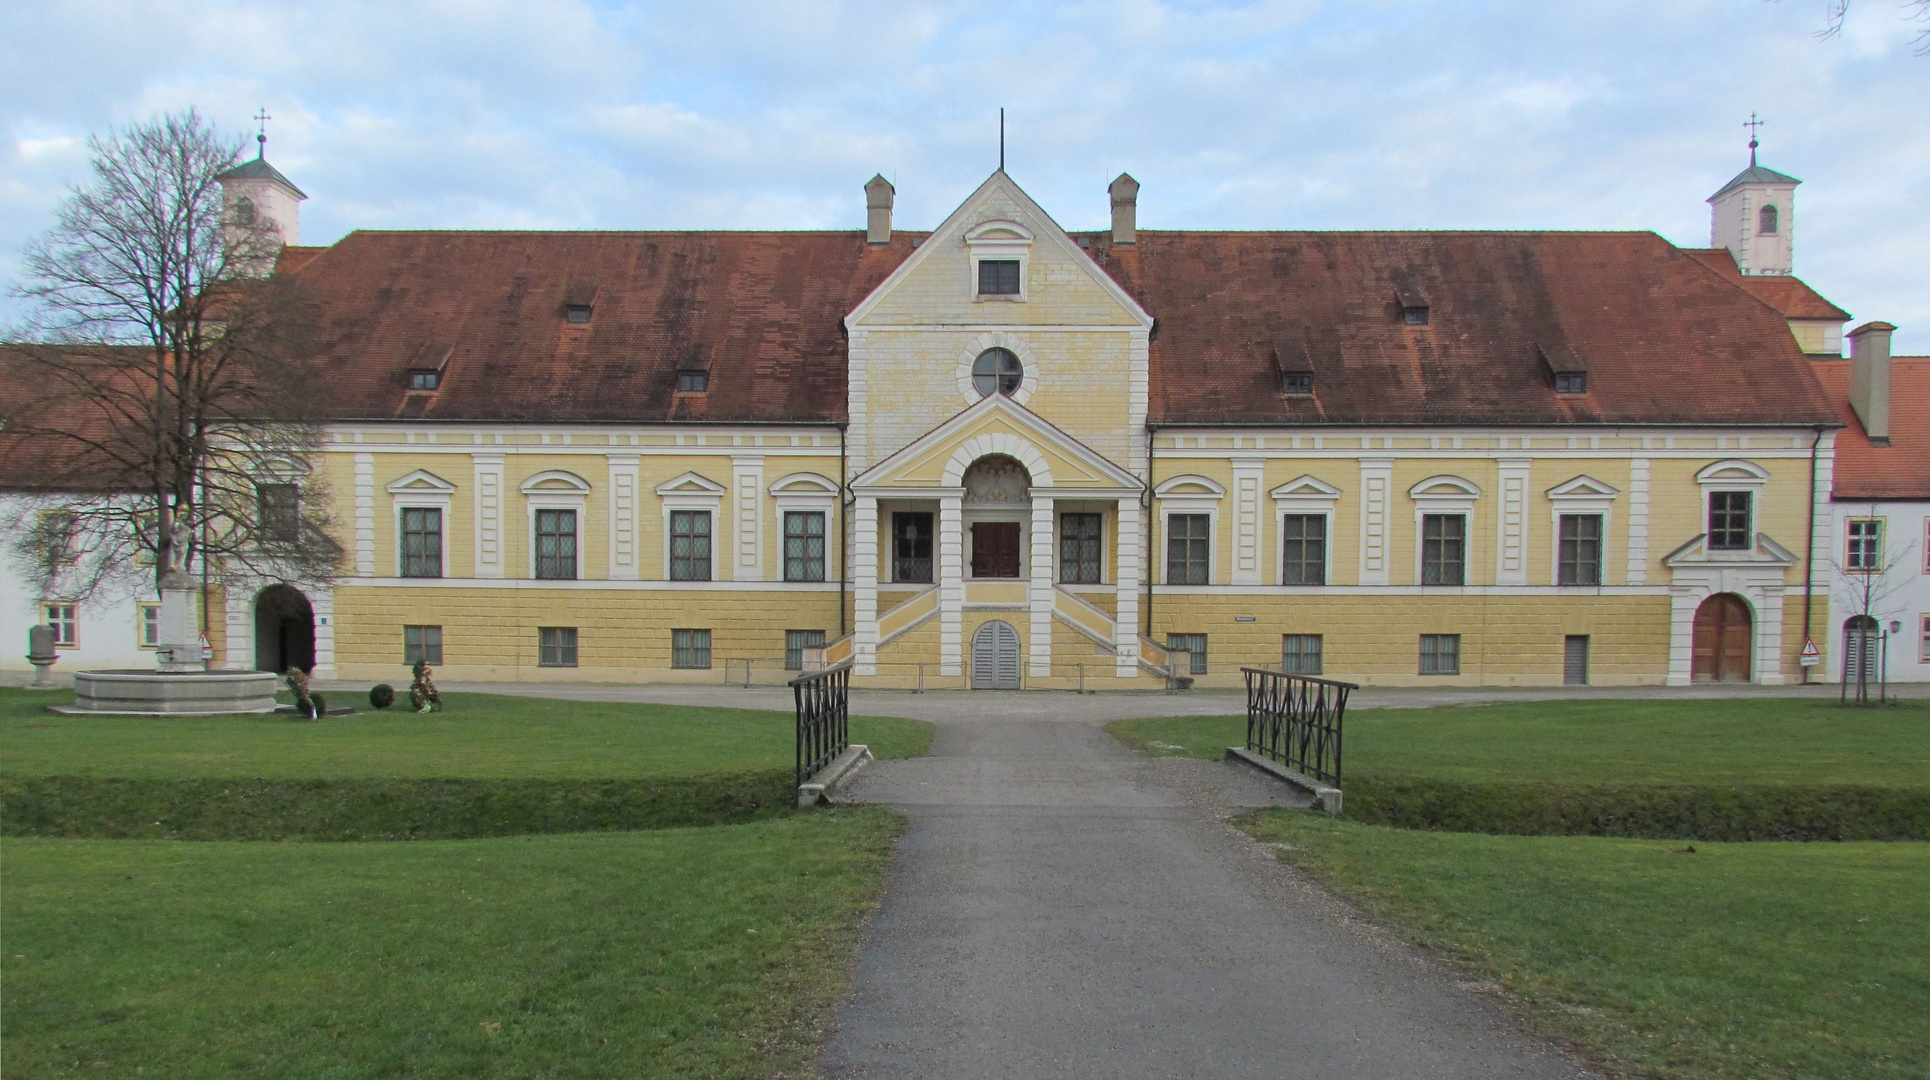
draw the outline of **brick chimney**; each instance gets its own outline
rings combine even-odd
[[[867,241],[871,244],[887,244],[891,241],[892,225],[892,214],[895,192],[892,184],[880,174],[874,176],[865,186],[867,213]]]
[[[1108,188],[1111,203],[1112,219],[1112,242],[1116,245],[1132,245],[1136,243],[1136,199],[1141,185],[1128,174],[1122,173]]]
[[[1896,327],[1886,322],[1872,321],[1851,331],[1851,375],[1850,398],[1853,409],[1862,423],[1872,444],[1888,445],[1890,433],[1889,408],[1891,374],[1891,340]]]

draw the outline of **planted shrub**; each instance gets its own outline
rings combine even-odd
[[[374,685],[369,694],[370,705],[377,710],[385,709],[391,706],[395,699],[395,693],[392,686],[384,683]]]

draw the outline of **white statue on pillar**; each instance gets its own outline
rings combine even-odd
[[[195,582],[186,569],[186,556],[191,538],[190,529],[177,522],[172,530],[168,558],[159,579],[160,607],[158,616],[156,660],[160,670],[166,672],[205,671],[206,667],[199,644],[199,630],[194,595]]]

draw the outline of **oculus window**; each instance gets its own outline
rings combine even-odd
[[[980,354],[973,364],[973,384],[976,391],[982,398],[996,393],[1009,396],[1018,390],[1023,380],[1023,367],[1018,357],[1008,349],[994,348]]]

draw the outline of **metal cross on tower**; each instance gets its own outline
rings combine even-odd
[[[1751,152],[1751,167],[1756,166],[1756,153],[1759,143],[1757,136],[1757,130],[1766,123],[1757,118],[1757,114],[1752,111],[1751,120],[1742,125],[1751,130],[1751,137],[1748,145]]]
[[[258,123],[258,159],[265,158],[265,125],[267,121],[273,119],[272,115],[267,114],[264,105],[258,109],[258,113],[253,117]]]

